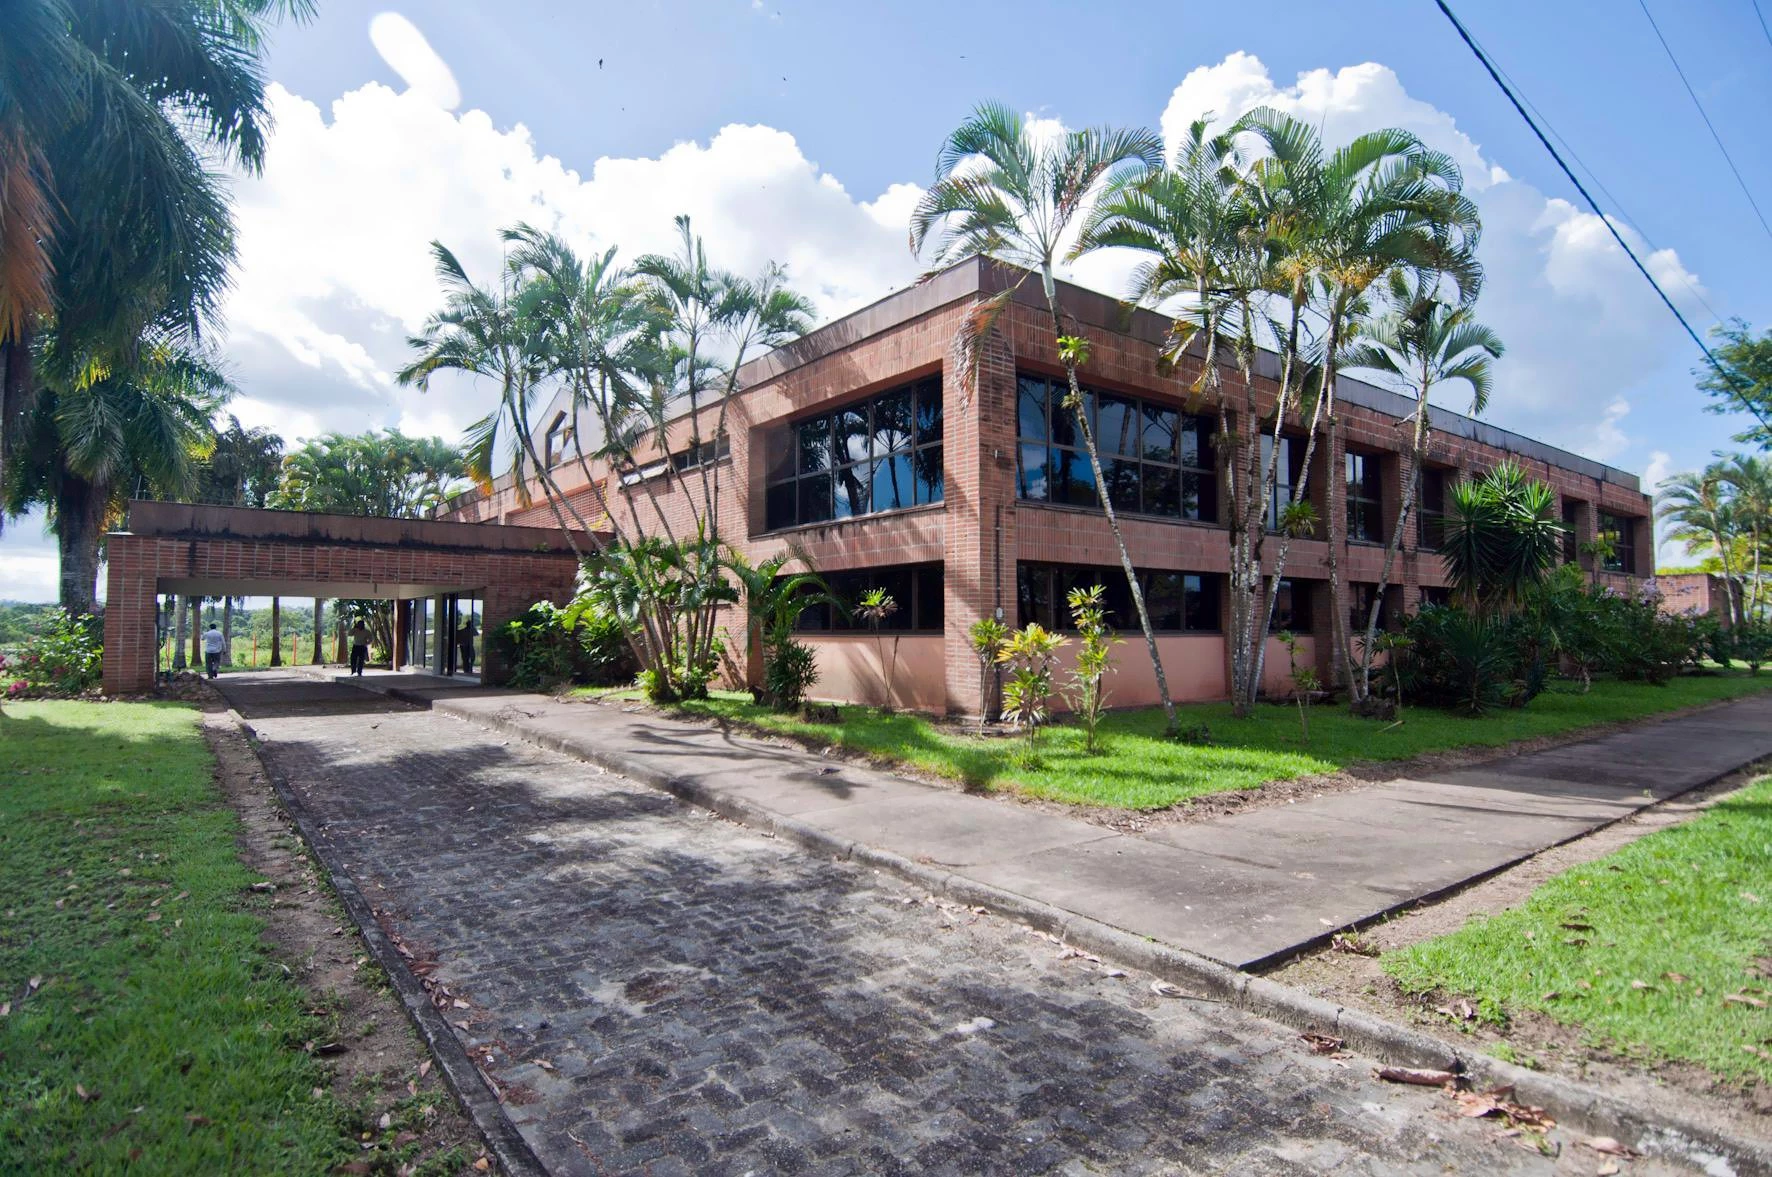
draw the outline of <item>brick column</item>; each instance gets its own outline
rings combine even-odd
[[[412,614],[412,602],[408,600],[395,600],[393,631],[393,650],[391,654],[393,669],[397,670],[410,661],[409,648],[409,632]]]
[[[980,666],[970,644],[969,629],[977,620],[994,615],[1000,601],[1005,625],[1016,624],[1016,540],[1017,396],[1014,354],[1008,341],[1000,331],[989,340],[970,397],[962,386],[961,374],[951,355],[943,370],[945,541],[944,681],[947,713],[977,715],[982,707]]]
[[[107,537],[107,588],[104,618],[103,691],[113,695],[152,690],[157,642],[157,584],[148,543],[130,535],[114,533]]]
[[[1581,551],[1581,546],[1594,540],[1597,534],[1597,512],[1595,503],[1577,500],[1575,504],[1575,540],[1578,563],[1583,570],[1591,575],[1597,562],[1594,557]]]

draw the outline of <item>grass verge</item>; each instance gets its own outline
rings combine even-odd
[[[840,724],[813,723],[757,706],[746,693],[718,692],[710,699],[681,704],[681,713],[718,718],[817,743],[831,744],[975,786],[1012,788],[1033,796],[1064,802],[1133,809],[1159,809],[1208,793],[1257,788],[1266,782],[1334,772],[1356,762],[1399,760],[1436,752],[1507,744],[1724,700],[1772,687],[1772,676],[1722,673],[1678,678],[1664,686],[1600,681],[1586,695],[1560,683],[1521,710],[1502,710],[1475,720],[1431,709],[1406,709],[1400,727],[1355,718],[1339,707],[1313,709],[1308,742],[1303,739],[1295,708],[1263,704],[1250,718],[1235,719],[1228,704],[1191,704],[1178,708],[1183,729],[1204,724],[1212,735],[1210,744],[1179,743],[1162,738],[1162,714],[1157,708],[1112,713],[1103,723],[1104,752],[1087,754],[1080,730],[1062,725],[1044,729],[1032,761],[1020,740],[974,737],[911,712],[886,714],[867,707],[843,706]],[[580,695],[639,697],[634,692],[587,688]]]
[[[0,1172],[323,1173],[354,1156],[346,1113],[329,1093],[323,1066],[302,1049],[325,1025],[263,944],[250,873],[236,858],[237,818],[216,792],[212,760],[190,708],[174,704],[44,702],[8,705],[0,721],[7,762],[0,776],[0,1048]]]
[[[1772,777],[1763,777],[1682,825],[1656,833],[1550,880],[1519,907],[1471,922],[1459,931],[1388,954],[1382,965],[1406,992],[1458,995],[1499,1016],[1531,1009],[1581,1031],[1591,1044],[1643,1061],[1678,1060],[1699,1064],[1724,1077],[1772,1079],[1772,839]]]

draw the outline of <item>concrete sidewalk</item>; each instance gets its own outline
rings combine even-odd
[[[1119,834],[1083,821],[925,784],[697,723],[601,706],[389,675],[350,680],[575,756],[635,779],[706,801],[811,827],[830,841],[887,852],[1248,970],[1272,964],[1341,930],[1465,883],[1772,755],[1772,697],[1764,695],[1569,745],[1194,824],[1173,825],[1146,836]]]

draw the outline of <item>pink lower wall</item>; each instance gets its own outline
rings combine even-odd
[[[814,635],[802,634],[799,639],[814,651],[820,676],[809,693],[811,698],[878,705],[888,701],[883,666],[893,658],[895,636],[886,634],[879,639],[864,634]],[[896,637],[896,663],[892,675],[891,705],[899,709],[938,712],[946,710],[943,638],[940,634],[915,634]]]
[[[1289,698],[1294,690],[1291,667],[1288,651],[1283,643],[1271,637],[1267,643],[1263,665],[1262,686],[1263,692],[1272,697]],[[1316,667],[1316,645],[1313,637],[1299,636],[1297,640],[1297,662],[1300,668]]]

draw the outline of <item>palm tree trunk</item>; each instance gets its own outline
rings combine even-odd
[[[312,665],[323,665],[322,649],[323,619],[323,598],[315,598],[313,602],[313,632]]]
[[[1070,395],[1084,440],[1099,498],[1112,533],[1151,660],[1165,718],[1165,735],[1174,736],[1178,730],[1178,720],[1145,601],[1104,479],[1094,434],[1078,381],[1075,360],[1066,358],[1064,362]],[[1042,271],[1043,286],[1047,298],[1056,347],[1064,333],[1059,311],[1054,280],[1049,266]]]
[[[189,598],[178,595],[176,607],[176,620],[172,661],[172,668],[175,672],[184,670],[188,666],[185,643],[188,626]]]
[[[202,597],[194,596],[188,598],[191,610],[191,639],[190,664],[194,670],[202,668],[206,665],[201,648],[202,621],[201,617]]]
[[[96,586],[100,536],[108,494],[104,488],[72,472],[65,472],[56,492],[56,530],[60,559],[59,594],[62,607],[74,616],[96,612]]]
[[[234,599],[232,595],[225,595],[223,609],[222,628],[224,648],[223,659],[224,664],[233,665],[231,645],[232,637],[233,609]]]
[[[274,668],[283,666],[280,641],[281,633],[280,598],[273,596],[271,602],[271,651],[269,665]]]
[[[1400,551],[1406,527],[1415,506],[1422,464],[1425,457],[1430,430],[1427,394],[1428,382],[1424,371],[1410,450],[1405,457],[1408,463],[1399,513],[1382,564],[1377,586],[1365,629],[1365,636],[1361,654],[1361,672],[1358,685],[1358,700],[1363,702],[1370,696],[1372,660],[1376,649],[1378,624],[1383,599],[1395,561]]]

